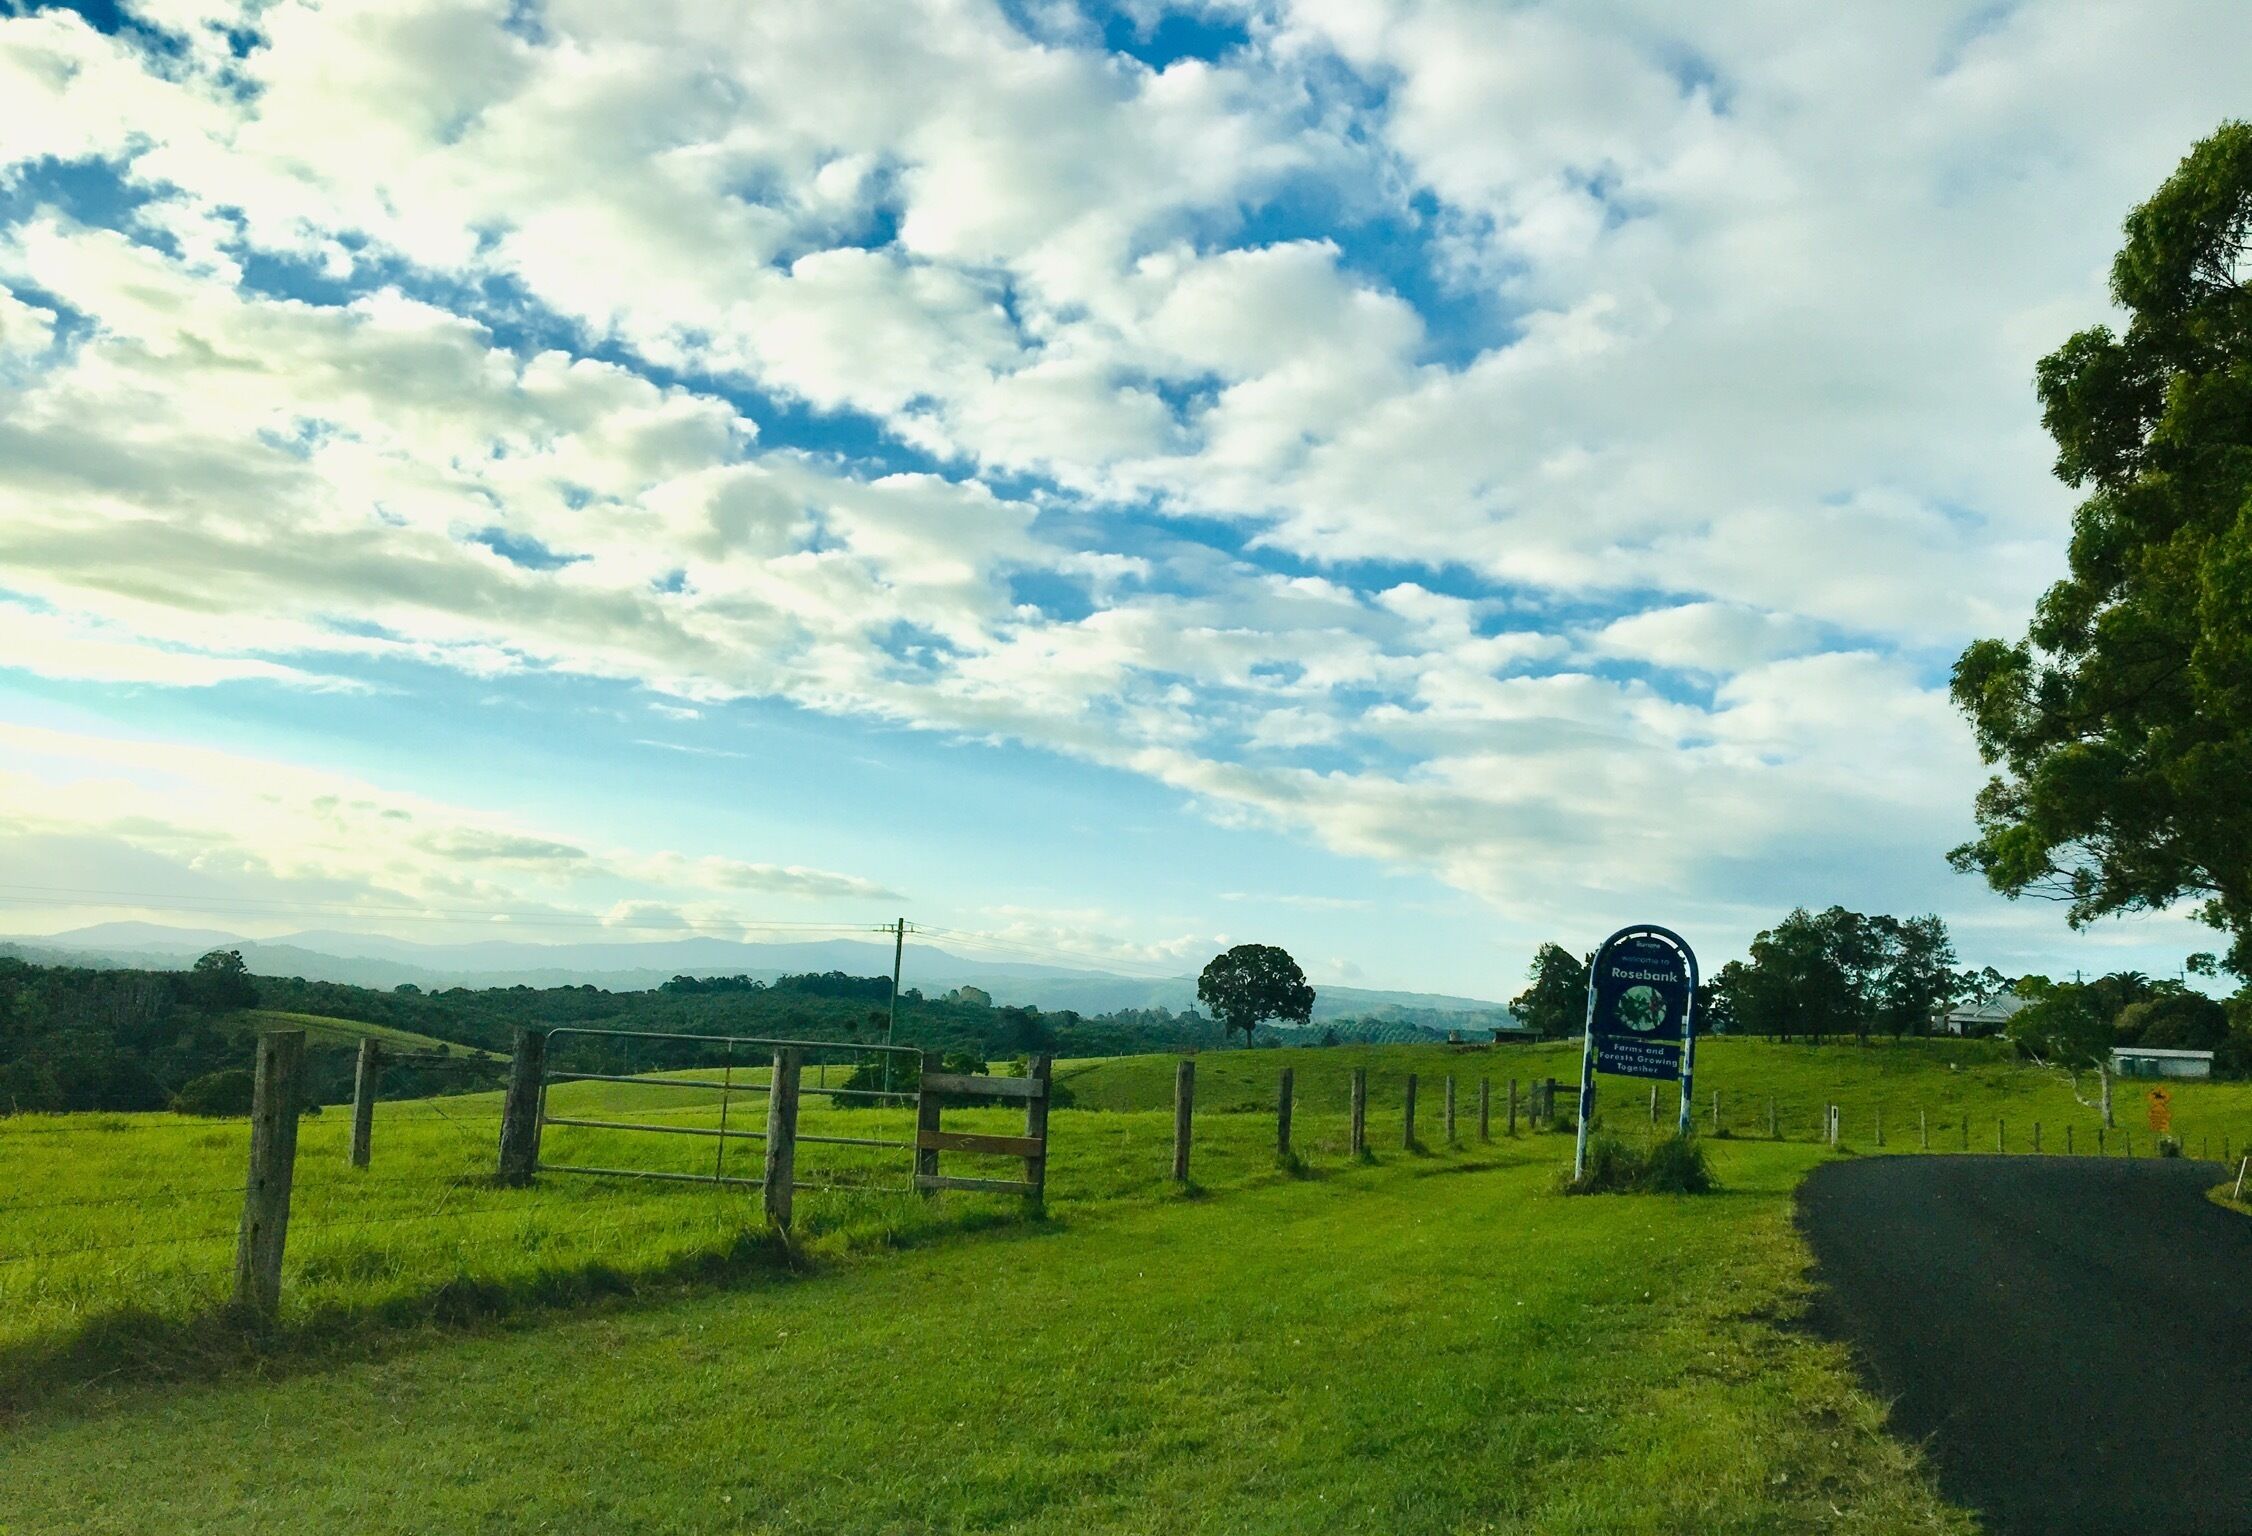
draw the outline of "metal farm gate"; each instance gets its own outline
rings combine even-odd
[[[944,1073],[938,1053],[901,1046],[565,1027],[517,1030],[501,1127],[498,1180],[519,1188],[540,1171],[761,1188],[768,1220],[777,1230],[790,1228],[792,1191],[839,1189],[1020,1195],[1035,1211],[1044,1205],[1052,1063],[1046,1055],[1031,1058],[1022,1077]],[[895,1132],[877,1116],[866,1135],[836,1133],[862,1128],[825,1116],[814,1131],[800,1130],[799,1100],[805,1094],[878,1109],[913,1107],[912,1118]],[[1022,1134],[947,1131],[941,1119],[949,1101],[963,1107],[1022,1111]],[[548,1157],[544,1133],[550,1126],[603,1139],[599,1161],[558,1160]],[[799,1143],[883,1154],[798,1177],[796,1158]],[[941,1172],[941,1153],[1014,1161],[1022,1168],[1017,1179]],[[553,1091],[581,1085],[616,1085],[608,1098],[625,1106],[553,1104]],[[712,1153],[672,1159],[654,1149],[677,1138],[708,1138]],[[758,1170],[728,1162],[730,1142],[762,1142]],[[763,1116],[738,1113],[737,1098],[746,1095],[763,1099]],[[614,1157],[620,1138],[646,1138],[627,1143],[637,1151]],[[676,1096],[682,1108],[649,1107]]]
[[[868,1188],[905,1190],[913,1187],[916,1144],[912,1128],[897,1136],[815,1134],[796,1129],[796,1098],[809,1094],[871,1106],[915,1106],[919,1095],[890,1086],[914,1081],[921,1054],[913,1047],[559,1027],[547,1032],[539,1085],[540,1147],[536,1171],[650,1178],[757,1188],[768,1183],[764,1157],[730,1171],[728,1143],[784,1138],[788,1143],[875,1149],[899,1154],[878,1162],[871,1178],[845,1178],[838,1169],[823,1180],[784,1175],[797,1189]],[[713,1143],[709,1168],[618,1166],[548,1161],[544,1154],[547,1126],[707,1139]],[[660,1095],[669,1089],[703,1097],[678,1112],[718,1111],[712,1124],[600,1114],[555,1114],[549,1101],[553,1085],[583,1082],[621,1084]],[[720,1057],[718,1062],[634,1072],[575,1070],[559,1064],[577,1056],[604,1059],[645,1049],[644,1042],[677,1042],[673,1053]],[[748,1115],[737,1111],[739,1098],[758,1100]],[[876,1087],[847,1087],[856,1073]],[[776,1127],[777,1109],[786,1110],[787,1129]],[[777,1081],[786,1084],[786,1102],[773,1094]]]

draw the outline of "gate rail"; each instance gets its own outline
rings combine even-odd
[[[537,1125],[708,1137],[716,1143],[709,1173],[549,1161],[538,1153],[544,1137],[535,1136],[531,1171],[654,1179],[728,1186],[769,1188],[775,1180],[763,1169],[756,1177],[729,1173],[725,1160],[729,1141],[766,1141],[771,1164],[775,1141],[914,1151],[912,1139],[803,1133],[796,1130],[796,1099],[805,1095],[905,1105],[917,1102],[916,1093],[804,1084],[802,1068],[809,1053],[835,1053],[848,1059],[839,1066],[877,1060],[889,1065],[918,1058],[915,1048],[768,1037],[714,1036],[673,1032],[633,1031],[564,1026],[545,1032],[538,1076]],[[548,1110],[548,1088],[564,1082],[614,1082],[638,1087],[687,1089],[719,1095],[717,1125],[681,1125],[584,1115],[555,1115]],[[571,1038],[679,1042],[722,1052],[718,1078],[623,1074],[557,1068],[547,1048]],[[769,1110],[764,1129],[729,1124],[739,1095],[766,1096]],[[868,1188],[867,1184],[796,1179],[793,1156],[787,1159],[793,1189]],[[789,1112],[779,1128],[773,1111],[776,1083],[787,1083]],[[738,1081],[734,1075],[739,1064],[747,1070],[768,1067],[767,1080]],[[710,1073],[708,1065],[668,1070]]]
[[[518,1029],[501,1127],[499,1179],[502,1184],[526,1185],[538,1171],[761,1188],[770,1225],[786,1232],[795,1189],[883,1189],[882,1184],[802,1181],[795,1174],[798,1143],[895,1150],[911,1154],[912,1177],[901,1187],[932,1195],[944,1190],[1021,1195],[1037,1211],[1044,1199],[1052,1062],[1048,1056],[1033,1057],[1026,1078],[943,1073],[939,1053],[903,1046],[864,1045],[842,1042],[565,1027],[545,1031]],[[713,1138],[713,1161],[708,1173],[550,1161],[542,1156],[543,1131],[547,1126]],[[718,1094],[717,1125],[681,1125],[594,1115],[549,1114],[548,1089],[556,1083],[609,1082],[649,1088],[682,1088]],[[561,1069],[551,1065],[549,1042],[567,1038],[681,1042],[722,1053],[717,1079]],[[917,1106],[912,1138],[800,1133],[797,1102],[807,1093],[838,1099]],[[804,1085],[803,1071],[808,1053],[837,1053],[859,1064],[883,1061],[887,1086],[901,1057],[917,1062],[918,1091]],[[940,1121],[948,1099],[1022,1102],[1025,1112],[1023,1135],[947,1132]],[[945,1152],[1020,1159],[1021,1180],[940,1174],[938,1158]],[[726,1159],[729,1141],[763,1141],[763,1168],[756,1178],[729,1172]],[[729,1124],[736,1095],[765,1095],[764,1129]],[[768,1065],[767,1080],[736,1080],[735,1071]],[[668,1069],[675,1072],[711,1072],[706,1065]]]

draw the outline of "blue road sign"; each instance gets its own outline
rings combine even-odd
[[[1597,955],[1589,974],[1593,1005],[1590,1016],[1597,1072],[1645,1078],[1670,1079],[1681,1075],[1682,1042],[1689,1027],[1694,996],[1693,961],[1685,945],[1652,931],[1630,929],[1608,941]]]
[[[1681,937],[1656,925],[1639,925],[1620,930],[1604,942],[1591,961],[1574,1178],[1584,1172],[1588,1134],[1595,1107],[1595,1080],[1598,1072],[1652,1079],[1677,1078],[1680,1083],[1679,1132],[1690,1132],[1698,968],[1693,952]]]

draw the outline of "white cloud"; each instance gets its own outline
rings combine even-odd
[[[2026,383],[2033,358],[2100,311],[2117,216],[2237,99],[2252,14],[2182,4],[1874,9],[1821,27],[1758,7],[1492,6],[1469,0],[1276,0],[1224,60],[1153,69],[1103,53],[1078,21],[1027,35],[996,5],[549,6],[527,27],[502,0],[143,2],[177,49],[108,38],[60,11],[0,20],[0,173],[102,159],[127,183],[116,231],[34,207],[0,242],[0,499],[1,643],[46,675],[155,684],[312,683],[371,658],[411,658],[498,679],[537,668],[639,683],[682,709],[746,695],[1042,748],[1155,777],[1224,818],[1252,818],[1524,908],[1638,886],[1726,905],[1798,861],[1912,888],[1961,820],[1977,773],[1929,665],[1972,634],[2013,629],[2060,560],[2064,520]],[[776,446],[842,415],[873,463]],[[252,256],[304,263],[314,301],[245,286]],[[709,892],[610,894],[599,910],[696,912]],[[746,860],[732,889],[787,891],[820,873]],[[1603,676],[1619,659],[1697,676],[1684,688]]]

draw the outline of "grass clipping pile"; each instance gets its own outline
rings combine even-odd
[[[1645,1146],[1635,1146],[1615,1134],[1601,1133],[1590,1140],[1584,1173],[1576,1179],[1564,1174],[1561,1187],[1566,1194],[1620,1194],[1631,1193],[1691,1195],[1709,1194],[1720,1188],[1702,1146],[1694,1137],[1674,1135],[1652,1140]]]

